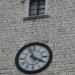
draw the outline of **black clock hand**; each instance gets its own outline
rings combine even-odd
[[[30,57],[41,62],[46,62],[40,59],[35,57],[33,53],[31,48],[29,47],[28,49],[31,54],[31,56]]]
[[[41,59],[37,58],[35,59],[41,62],[46,62]]]
[[[41,59],[37,58],[36,57],[31,55],[30,57],[34,59],[35,60],[37,60],[41,62],[46,62]]]

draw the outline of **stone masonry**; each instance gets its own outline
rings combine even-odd
[[[23,20],[24,17],[30,17],[28,16],[29,10],[29,0],[25,0],[25,4],[23,4],[22,5],[21,0],[0,0],[0,75],[26,75],[18,70],[15,65],[15,58],[16,54],[19,50],[22,47],[27,44],[31,42],[42,42],[46,44],[52,49],[53,55],[53,59],[51,64],[47,69],[40,73],[34,75],[75,75],[75,0],[46,0],[45,11],[45,15],[49,15],[49,18],[43,18],[28,20]]]

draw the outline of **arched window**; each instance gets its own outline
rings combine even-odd
[[[37,16],[45,14],[45,0],[30,0],[30,5],[29,16]]]

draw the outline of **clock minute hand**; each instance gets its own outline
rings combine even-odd
[[[35,59],[41,62],[46,62],[41,59],[37,58]]]
[[[41,62],[46,62],[41,59],[34,57],[36,56],[31,56],[32,58]]]

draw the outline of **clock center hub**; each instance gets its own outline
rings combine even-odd
[[[35,65],[39,63],[39,61],[34,58],[41,58],[41,54],[39,52],[35,51],[32,53],[34,54],[33,56],[30,52],[26,57],[26,59],[29,64],[34,65]]]

